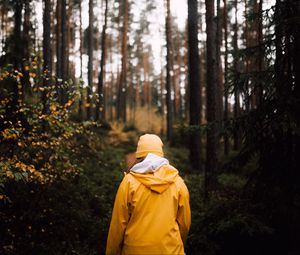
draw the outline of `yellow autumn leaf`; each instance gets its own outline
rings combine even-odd
[[[52,111],[56,111],[57,107],[56,105],[52,104],[50,106],[50,110]]]
[[[7,171],[6,172],[6,176],[10,178],[14,178],[14,177],[13,173],[9,170]]]

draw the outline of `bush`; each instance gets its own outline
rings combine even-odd
[[[223,190],[221,186],[212,192],[208,202],[204,203],[202,197],[202,189],[203,177],[198,175],[189,176],[186,182],[189,188],[191,197],[192,220],[192,224],[187,244],[186,250],[187,254],[224,255],[234,254],[238,255],[243,254],[268,254],[266,248],[267,244],[262,242],[272,236],[273,229],[260,220],[255,214],[252,214],[247,200],[242,200],[238,195],[241,189],[236,187],[230,192],[223,192],[224,188],[228,189],[227,180],[224,176],[219,177],[222,183],[225,179]]]
[[[15,106],[15,95],[9,88],[13,85],[19,84],[21,74],[17,72],[4,72],[0,80],[0,86],[4,92],[0,96],[1,103],[0,108],[0,152],[0,227],[1,231],[0,248],[0,254],[44,254],[96,254],[104,252],[108,226],[112,205],[117,187],[122,176],[120,169],[120,159],[123,155],[121,149],[108,149],[104,141],[107,132],[99,124],[91,122],[74,122],[71,118],[72,106],[76,97],[75,93],[69,95],[69,101],[64,104],[59,104],[54,87],[48,89],[46,94],[49,111],[45,111],[45,104],[41,99],[45,90],[34,85],[39,97],[30,99],[35,100],[35,104],[19,100]]]

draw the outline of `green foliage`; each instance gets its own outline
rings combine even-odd
[[[69,157],[76,149],[71,138],[75,135],[83,132],[84,126],[80,124],[69,121],[70,117],[70,109],[77,95],[70,95],[70,99],[64,106],[57,103],[55,95],[56,91],[54,86],[49,88],[39,87],[32,87],[42,94],[46,93],[46,105],[42,100],[38,100],[33,104],[22,101],[22,89],[21,78],[23,74],[17,71],[3,71],[1,74],[1,87],[3,88],[0,99],[0,115],[1,126],[0,130],[1,134],[0,138],[1,162],[1,177],[0,182],[4,183],[10,179],[39,182],[43,184],[54,181],[55,179],[66,178],[70,175],[77,175],[80,169],[75,162],[70,161]],[[15,86],[18,90],[18,97],[7,89],[5,89],[10,86]],[[46,112],[45,107],[49,108]]]
[[[0,249],[0,254],[95,254],[104,253],[108,228],[116,190],[123,176],[121,163],[124,156],[124,150],[123,146],[112,147],[104,141],[105,132],[98,128],[92,128],[73,137],[73,145],[79,149],[70,154],[70,160],[75,162],[81,170],[79,174],[54,180],[50,183],[43,184],[39,182],[18,182],[14,179],[5,183],[5,191],[10,200],[2,201],[1,208],[1,229],[8,229],[8,232],[1,234]]]
[[[124,155],[122,148],[111,148],[103,141],[109,129],[100,123],[73,121],[72,108],[77,96],[76,92],[69,93],[69,101],[64,104],[59,103],[55,85],[46,89],[37,85],[34,72],[30,73],[33,80],[32,90],[35,91],[35,96],[22,101],[22,86],[21,81],[22,73],[8,69],[1,69],[0,87],[2,92],[0,98],[1,102],[0,106],[1,138],[0,149],[1,153],[0,170],[0,226],[1,230],[0,253],[4,255],[12,254],[93,254],[104,253],[107,233],[110,220],[111,211],[117,187],[123,175],[119,169],[123,166],[119,163]],[[17,88],[17,96],[13,88]]]
[[[103,138],[106,131],[101,130],[96,123],[90,122],[76,123],[71,120],[72,105],[76,98],[76,93],[69,95],[69,101],[62,105],[58,102],[55,86],[46,88],[33,84],[33,89],[36,93],[36,98],[31,98],[35,103],[22,101],[21,81],[22,73],[15,71],[1,69],[0,87],[2,92],[0,98],[0,120],[1,124],[0,149],[1,153],[0,170],[0,225],[1,231],[0,254],[96,254],[99,249],[99,241],[103,252],[115,190],[123,174],[111,169],[119,169],[121,165],[114,163],[118,154],[103,150]],[[18,98],[11,88],[18,88]],[[41,99],[46,95],[46,101]]]
[[[223,187],[227,188],[240,189],[244,186],[246,182],[245,178],[242,177],[234,174],[222,174],[218,176],[218,181]]]
[[[187,254],[205,254],[209,255],[226,254],[259,254],[265,247],[261,245],[261,237],[268,238],[273,233],[273,229],[260,220],[256,215],[251,213],[249,209],[252,205],[246,200],[241,198],[240,195],[244,181],[238,176],[222,174],[218,176],[219,184],[219,188],[211,192],[209,202],[203,203],[203,175],[194,175],[186,176],[185,181],[189,189],[191,198],[192,220],[192,224],[189,237],[187,243]]]
[[[191,167],[189,163],[188,153],[189,153],[188,149],[183,147],[176,147],[164,146],[164,151],[171,165],[172,165],[176,168],[177,168],[181,175],[182,174],[187,174],[191,172]]]
[[[115,194],[112,188],[117,186],[120,175],[112,174],[107,171],[108,174],[103,174],[103,171],[94,168],[92,172],[99,171],[92,180],[87,175],[82,174],[73,179],[57,182],[47,186],[42,186],[38,184],[30,185],[19,184],[16,189],[15,182],[6,187],[13,203],[4,207],[1,225],[2,229],[11,229],[9,233],[2,235],[1,242],[3,249],[0,254],[11,254],[5,247],[11,247],[14,254],[98,254],[99,249],[103,252],[105,248],[105,242],[111,211],[113,198]]]

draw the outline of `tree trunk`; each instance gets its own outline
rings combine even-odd
[[[144,52],[142,53],[143,59],[143,74],[144,78],[143,91],[143,106],[148,106],[148,108],[150,103],[149,100],[149,60],[149,56],[148,52],[144,49]]]
[[[224,32],[225,54],[224,59],[224,69],[225,73],[224,75],[225,79],[224,88],[224,130],[225,128],[224,137],[224,154],[228,156],[230,148],[229,145],[229,138],[227,129],[228,129],[229,110],[228,101],[228,52],[228,35],[227,16],[227,1],[223,0],[224,6],[224,16],[223,20]]]
[[[23,43],[22,47],[23,51],[22,58],[22,70],[23,76],[21,80],[22,86],[22,101],[24,101],[26,91],[29,92],[31,87],[30,85],[29,76],[29,72],[28,68],[30,64],[30,28],[31,24],[30,19],[30,0],[24,0],[24,11],[23,32],[23,38],[22,43]]]
[[[22,17],[23,1],[18,1],[20,0],[14,2],[15,6],[14,15],[14,51],[13,60],[14,68],[17,69],[21,70],[22,56],[22,46],[19,42],[23,41],[22,40],[21,33]]]
[[[22,39],[21,35],[21,31],[22,13],[23,5],[22,1],[15,1],[14,6],[14,43],[13,47],[14,51],[12,58],[13,65],[15,69],[21,71],[22,63],[22,44],[20,43]],[[21,91],[18,87],[18,83],[17,82],[13,82],[13,95],[14,100],[13,101],[13,105],[17,106],[18,104],[22,102],[22,94],[21,97],[19,93],[22,93],[23,89],[21,87]]]
[[[56,28],[56,66],[56,75],[58,79],[61,79],[62,77],[62,69],[61,62],[62,54],[61,49],[62,51],[61,44],[61,6],[62,2],[58,0],[57,0],[56,11],[56,17],[57,21]],[[61,96],[61,89],[58,88],[59,94],[60,98]],[[58,84],[59,86],[59,81]]]
[[[70,62],[69,57],[72,56],[74,48],[75,40],[74,31],[75,21],[73,13],[73,7],[74,1],[70,0],[69,0],[68,5],[66,19],[66,64],[65,62],[66,68],[66,79],[74,79],[75,77],[75,69],[74,62]],[[68,90],[72,89],[69,86]]]
[[[52,39],[51,44],[51,71],[50,76],[52,77],[52,81],[53,83],[55,82],[53,78],[54,74],[55,76],[56,68],[56,62],[55,64],[56,58],[56,24],[55,26],[56,20],[56,14],[54,9],[55,7],[55,1],[51,0],[50,1],[50,23],[51,31],[50,29],[51,41]]]
[[[83,118],[83,108],[82,110],[84,98],[83,91],[83,86],[82,88],[83,82],[83,66],[82,68],[83,62],[83,42],[82,23],[82,5],[80,0],[79,7],[79,35],[80,43],[79,47],[80,61],[80,95],[78,109],[78,113],[81,118]]]
[[[138,62],[134,70],[136,83],[135,90],[134,100],[135,102],[135,106],[133,116],[134,114],[133,121],[134,122],[135,122],[137,109],[139,109],[141,107],[140,92],[140,66]]]
[[[45,113],[49,113],[49,104],[47,96],[48,92],[48,88],[50,87],[51,83],[51,71],[52,67],[51,66],[52,62],[51,53],[51,39],[50,35],[51,31],[51,4],[50,0],[44,0],[43,24],[43,75],[44,73],[43,81],[43,85],[44,89],[43,94],[43,105],[44,107],[43,112]]]
[[[129,118],[126,118],[130,121],[128,122],[132,124],[134,123],[134,112],[135,102],[134,83],[134,72],[133,68],[131,68],[129,70],[129,80],[128,92],[127,94],[128,98]],[[132,67],[132,65],[130,66]]]
[[[249,42],[249,28],[248,24],[249,22],[247,18],[248,14],[248,5],[247,0],[244,1],[245,9],[244,14],[245,18],[245,22],[244,33],[245,43],[246,49],[248,49],[250,45]],[[244,85],[246,90],[245,97],[245,108],[247,114],[250,110],[251,95],[249,95],[249,80],[247,77],[245,80],[245,85]],[[250,70],[249,65],[251,61],[251,57],[246,56],[245,63],[245,72],[248,77]]]
[[[184,108],[184,118],[187,122],[190,118],[189,114],[190,110],[190,101],[189,84],[188,79],[185,79],[185,85]],[[184,71],[185,77],[189,77],[189,67],[188,69],[189,56],[188,43],[189,45],[188,34],[188,21],[186,26],[185,33],[185,38],[186,38],[184,42],[185,53],[184,54]],[[203,104],[200,104],[200,108],[201,106]],[[201,86],[201,82],[200,80],[200,84]],[[200,113],[202,116],[201,112],[200,110]],[[199,73],[200,75],[200,70]],[[200,92],[201,94],[201,89]],[[198,53],[199,55],[199,52]],[[199,56],[200,58],[200,55]],[[199,62],[200,64],[200,61]],[[200,69],[200,66],[199,67]]]
[[[103,93],[104,93],[104,74],[105,70],[106,54],[106,46],[107,48],[106,41],[106,30],[107,26],[108,6],[108,0],[105,0],[105,6],[104,23],[102,31],[102,37],[101,48],[102,46],[101,53],[101,57],[100,70],[98,82],[98,101],[96,109],[96,120],[104,120],[105,118],[105,113],[104,109],[105,109]]]
[[[146,48],[142,54],[143,54],[143,61],[144,79],[144,86],[143,84],[144,89],[143,98],[145,108],[147,108],[148,130],[149,128],[149,124],[151,121],[151,110],[152,102],[151,89],[151,85],[149,77],[149,49]]]
[[[172,38],[172,32],[171,34],[171,38],[169,48],[170,48],[171,56],[170,61],[171,59],[171,70],[172,76],[171,74],[172,80],[172,84],[171,91],[173,91],[173,98],[172,102],[173,106],[173,122],[175,119],[175,123],[178,117],[178,111],[176,103],[178,95],[177,96],[176,91],[178,86],[177,81],[177,74],[176,76],[177,71],[175,68],[176,61],[175,56],[176,49],[177,43],[177,39],[175,35],[175,38]],[[172,26],[172,22],[170,22],[170,27]]]
[[[263,0],[259,0],[258,7],[258,16],[257,20],[258,24],[257,29],[257,42],[259,50],[258,57],[258,66],[257,66],[259,74],[260,73],[262,73],[263,69],[263,60],[264,56],[263,45],[263,23],[262,10]],[[256,100],[256,104],[257,106],[261,105],[263,98],[263,92],[262,83],[261,81],[262,77],[259,78]]]
[[[93,25],[94,17],[93,10],[94,6],[93,4],[93,0],[89,0],[89,18],[88,37],[88,79],[87,94],[87,98],[86,103],[87,101],[86,107],[87,115],[87,119],[90,120],[92,116],[92,101],[91,96],[92,98],[93,80]]]
[[[174,97],[174,103],[173,101],[174,107],[174,118],[177,122],[182,120],[182,114],[181,116],[182,111],[181,106],[181,91],[180,87],[181,75],[181,54],[180,49],[181,51],[181,46],[180,42],[181,42],[180,34],[175,37],[175,41],[173,45],[172,46],[172,52],[175,54],[172,66],[173,70],[173,80],[172,78],[173,83]]]
[[[161,129],[160,134],[163,135],[165,134],[165,103],[164,92],[165,88],[163,70],[161,70],[160,75],[160,98],[161,110],[160,108],[161,116]]]
[[[67,25],[67,4],[66,0],[61,0],[61,49],[61,67],[62,71],[61,76],[63,83],[67,81],[68,77],[68,43],[67,36],[68,32]],[[66,103],[67,99],[67,92],[64,86],[61,90],[61,102],[62,104]]]
[[[124,5],[123,25],[122,44],[122,62],[121,71],[119,79],[119,83],[118,100],[119,98],[117,113],[117,119],[126,122],[126,99],[127,79],[127,74],[126,76],[127,68],[127,54],[128,24],[128,17],[129,13],[128,6],[128,0],[125,0]]]
[[[1,31],[1,50],[0,55],[1,57],[4,53],[3,47],[4,49],[7,33],[6,35],[7,21],[7,9],[5,5],[3,3],[1,6],[1,18],[0,22],[1,26],[0,33]]]
[[[189,123],[190,127],[198,126],[198,128],[194,131],[190,131],[189,145],[190,155],[190,162],[193,168],[198,170],[202,167],[201,156],[202,147],[201,140],[201,133],[199,127],[201,124],[201,88],[199,66],[200,68],[199,61],[198,36],[198,5],[197,0],[188,0],[188,51],[189,81],[189,113],[190,119]]]
[[[211,186],[212,178],[216,171],[217,167],[217,129],[216,122],[217,118],[216,99],[217,92],[216,65],[216,27],[214,21],[214,0],[205,0],[206,8],[206,23],[207,45],[207,110],[207,123],[208,127],[207,132],[206,164],[205,171],[205,198],[208,199],[208,190]]]
[[[109,111],[110,121],[112,121],[115,119],[114,114],[115,110],[114,103],[114,95],[116,92],[115,86],[115,82],[113,68],[111,68],[110,71],[110,76],[111,76],[109,92],[110,96],[109,103]],[[113,42],[112,35],[110,34],[108,42],[108,47],[110,50],[110,56],[109,58],[110,64],[111,67],[113,63],[113,46],[112,48]]]
[[[216,96],[217,120],[217,125],[218,131],[220,131],[222,127],[221,125],[223,117],[223,89],[224,91],[223,84],[223,74],[221,58],[221,54],[220,50],[222,45],[222,32],[221,17],[221,13],[220,0],[217,0],[217,7],[216,28],[216,79],[217,87]]]
[[[180,40],[179,43],[177,58],[177,64],[178,66],[176,74],[176,78],[178,82],[178,86],[176,88],[175,94],[177,94],[176,107],[178,110],[178,116],[180,121],[184,120],[183,119],[183,115],[182,100],[181,88],[181,84],[182,78],[181,80],[182,74],[181,76],[182,72],[181,66],[182,68],[182,62],[181,47]]]
[[[235,0],[234,4],[235,6],[235,17],[234,30],[233,45],[234,57],[233,61],[234,77],[234,97],[235,101],[234,106],[234,116],[236,123],[237,123],[235,128],[234,129],[234,150],[238,150],[240,148],[241,144],[241,140],[240,129],[238,121],[238,117],[240,116],[240,95],[238,87],[239,74],[238,65],[238,30],[237,11],[238,11],[237,6],[237,0]]]
[[[170,47],[171,43],[171,23],[170,4],[170,0],[166,0],[167,6],[167,12],[165,24],[166,28],[166,46],[167,50],[166,59],[166,87],[167,93],[166,97],[167,115],[167,140],[172,143],[173,133],[173,108],[171,94],[172,93],[171,76],[170,72],[171,70],[171,51]]]

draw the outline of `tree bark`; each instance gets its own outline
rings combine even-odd
[[[110,70],[110,76],[111,76],[109,92],[110,96],[109,103],[109,111],[110,121],[113,121],[115,118],[115,112],[114,102],[114,98],[113,98],[116,93],[115,83],[113,67]],[[113,46],[112,48],[113,42],[112,35],[110,34],[108,42],[108,47],[110,50],[109,59],[111,67],[113,63]]]
[[[222,124],[223,114],[223,74],[221,58],[222,35],[221,14],[220,0],[217,0],[217,6],[216,27],[216,77],[217,89],[216,93],[217,95],[216,99],[217,117],[217,125],[218,131],[220,131],[222,127],[221,122]]]
[[[49,87],[50,87],[51,77],[52,62],[51,53],[51,35],[50,37],[51,29],[51,4],[50,0],[44,0],[43,24],[43,75],[44,73],[43,81],[43,85],[44,89],[43,94],[43,107],[44,105],[43,112],[45,113],[49,113],[49,104],[47,96]]]
[[[119,84],[118,97],[119,101],[117,105],[118,106],[117,113],[117,119],[126,122],[126,99],[127,79],[127,74],[126,76],[127,68],[127,59],[128,59],[127,55],[128,25],[128,16],[129,12],[128,5],[128,0],[125,0],[124,5],[123,25],[122,44],[122,62],[121,71],[119,79]]]
[[[79,48],[80,60],[80,95],[78,109],[78,113],[81,118],[83,118],[83,108],[82,110],[84,98],[83,91],[83,86],[82,88],[83,82],[83,46],[83,42],[82,23],[82,7],[81,2],[80,0],[79,7],[79,34],[80,44]]]
[[[14,6],[15,10],[14,8],[14,40],[15,38],[14,47],[14,53],[13,60],[14,68],[20,70],[22,61],[21,62],[22,52],[22,47],[20,43],[22,39],[21,32],[22,18],[23,2],[18,0],[19,1],[15,1]]]
[[[22,15],[23,4],[22,1],[15,1],[14,6],[14,42],[13,46],[14,52],[12,59],[13,65],[15,69],[21,71],[22,65],[22,47],[20,43],[22,39],[21,33]],[[17,106],[20,102],[21,104],[23,99],[22,94],[20,97],[19,93],[22,93],[23,89],[19,90],[17,82],[13,82],[13,92],[14,96],[13,105]]]
[[[249,42],[249,26],[248,24],[249,22],[247,18],[248,14],[248,5],[247,0],[244,1],[245,9],[244,14],[245,18],[245,22],[244,33],[245,43],[246,49],[248,49],[250,45]],[[249,78],[246,78],[245,81],[245,87],[246,91],[245,96],[245,109],[247,113],[251,110],[250,109],[251,95],[249,95]],[[249,74],[250,68],[251,57],[246,56],[245,63],[245,70],[247,77]]]
[[[89,18],[88,37],[88,79],[87,94],[86,107],[87,115],[87,119],[90,120],[92,116],[92,101],[91,96],[92,98],[93,80],[93,28],[94,16],[93,9],[94,7],[93,0],[89,0]]]
[[[209,198],[208,197],[208,190],[210,187],[212,182],[212,178],[215,173],[217,169],[217,129],[216,122],[217,118],[216,99],[217,90],[216,67],[216,27],[214,21],[214,9],[215,7],[214,0],[205,0],[206,8],[206,23],[207,45],[207,110],[207,141],[206,156],[205,179],[205,199]]]
[[[5,5],[3,5],[5,4],[1,5],[1,18],[0,22],[1,26],[1,53],[0,57],[1,56],[4,54],[3,47],[4,49],[7,33],[6,34],[7,22],[7,9]]]
[[[184,42],[185,53],[184,54],[184,63],[185,69],[184,71],[185,77],[189,77],[189,69],[188,65],[189,61],[189,52],[188,47],[189,42],[188,37],[188,21],[186,26],[185,33],[185,38],[186,38]],[[184,102],[185,100],[184,107],[184,116],[186,121],[189,121],[190,117],[189,115],[190,109],[190,101],[189,84],[188,79],[185,79],[185,91]],[[200,60],[199,63],[200,65]],[[201,80],[200,83],[201,85]],[[202,116],[201,112],[200,113]],[[200,105],[202,105],[201,103]],[[198,53],[199,55],[199,52]],[[199,56],[200,58],[200,55]],[[200,69],[200,66],[199,67]],[[200,74],[200,71],[199,72]]]
[[[170,47],[171,43],[171,23],[170,4],[170,0],[166,0],[167,7],[166,5],[167,12],[165,24],[166,28],[166,46],[167,50],[166,61],[166,88],[167,92],[166,96],[167,116],[167,140],[172,143],[173,135],[173,108],[171,95],[172,91],[171,76],[170,71],[171,73],[171,51]]]
[[[224,137],[224,154],[228,156],[230,148],[229,145],[229,138],[227,129],[228,129],[229,110],[228,99],[228,34],[227,15],[227,1],[223,0],[224,6],[224,16],[223,20],[224,32],[225,54],[224,59],[224,70],[225,74],[224,75],[225,79],[224,86],[224,130],[225,128]]]
[[[165,91],[164,77],[163,70],[161,70],[160,75],[160,102],[161,106],[160,110],[161,114],[161,127],[160,134],[163,135],[165,134],[165,102],[164,89]]]
[[[257,66],[259,74],[260,73],[262,73],[263,69],[263,65],[264,61],[263,60],[264,56],[263,45],[263,23],[262,10],[263,0],[259,0],[258,7],[258,16],[257,23],[258,21],[257,32],[257,42],[259,51],[258,60],[258,66]],[[261,79],[263,78],[259,78],[258,88],[256,100],[256,104],[257,106],[261,105],[261,104],[263,100],[263,91]]]
[[[57,21],[56,28],[56,66],[56,74],[57,78],[61,79],[62,77],[62,73],[61,60],[62,56],[61,47],[61,6],[62,2],[58,0],[57,2],[56,9],[56,17]],[[59,91],[61,90],[59,89],[58,89]]]
[[[181,54],[181,40],[179,40],[179,43],[177,56],[177,60],[176,60],[178,67],[176,71],[176,78],[178,82],[178,86],[176,88],[175,94],[177,94],[176,101],[176,109],[178,109],[178,113],[179,121],[182,121],[183,119],[183,115],[182,98],[181,90],[182,72],[182,68],[181,70],[183,57]]]
[[[234,77],[234,97],[235,101],[234,106],[234,116],[236,123],[236,125],[234,129],[234,150],[238,150],[240,148],[241,144],[241,140],[240,129],[238,121],[238,119],[240,116],[240,95],[238,85],[239,74],[238,65],[238,26],[237,15],[238,7],[237,0],[235,0],[234,4],[235,8],[235,19],[234,28],[233,47],[234,57],[233,61]]]
[[[178,117],[178,111],[176,103],[178,96],[176,92],[178,86],[177,79],[177,70],[175,69],[176,61],[176,57],[175,53],[177,49],[177,41],[178,39],[175,35],[174,37],[171,33],[171,38],[169,47],[170,47],[171,56],[170,61],[171,59],[171,70],[172,76],[171,74],[172,80],[172,86],[171,90],[173,91],[173,97],[172,101],[173,107],[173,122],[175,119],[175,123],[177,121]],[[170,24],[172,27],[172,22]]]
[[[67,36],[68,32],[67,27],[67,1],[65,0],[61,0],[61,49],[61,67],[62,71],[61,76],[63,83],[67,81],[68,77],[68,43]],[[62,86],[61,93],[61,102],[62,104],[66,103],[67,99],[67,93],[66,89]]]
[[[104,91],[104,74],[105,70],[106,54],[106,46],[107,48],[106,41],[106,30],[107,26],[108,6],[108,0],[105,0],[105,6],[104,23],[102,31],[101,51],[101,55],[100,70],[98,81],[98,101],[96,109],[96,120],[104,120],[105,118],[105,105],[104,101],[105,99],[103,95]]]
[[[202,167],[201,156],[202,148],[201,137],[201,133],[199,129],[199,125],[201,125],[201,106],[202,102],[201,97],[201,87],[199,65],[198,33],[198,5],[197,0],[188,0],[188,51],[189,81],[189,113],[190,119],[189,124],[191,128],[194,126],[198,126],[195,131],[191,130],[189,140],[190,162],[193,168],[198,170]]]
[[[23,76],[21,80],[22,86],[22,101],[24,101],[25,96],[25,92],[29,92],[31,87],[30,85],[29,76],[29,72],[28,68],[30,64],[30,29],[31,25],[30,18],[30,0],[24,0],[24,13],[23,30],[23,34],[22,38],[23,43],[22,48],[22,70]]]

